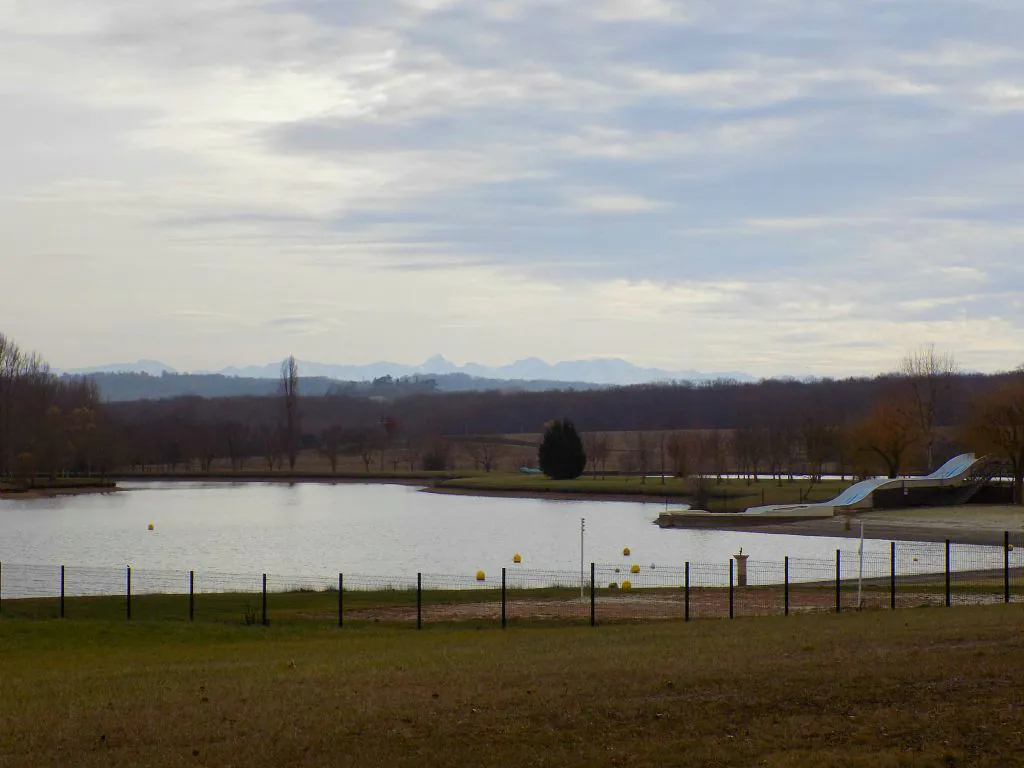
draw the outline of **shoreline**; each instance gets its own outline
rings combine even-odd
[[[566,501],[594,501],[639,503],[666,506],[666,497],[659,497],[649,494],[596,493],[589,491],[574,492],[566,491],[516,490],[476,489],[454,487],[423,486],[420,491],[433,494],[501,498],[515,498]],[[668,497],[667,505],[681,506],[683,497]]]
[[[899,509],[888,513],[875,511],[851,517],[849,530],[844,516],[806,520],[768,521],[759,523],[743,522],[712,524],[712,521],[694,520],[689,524],[681,517],[674,520],[672,525],[660,526],[666,530],[706,530],[854,539],[860,539],[860,524],[864,524],[864,538],[869,540],[943,542],[947,539],[958,543],[997,546],[1004,544],[1004,531],[1009,530],[1011,537],[1019,541],[1024,533],[1019,521],[1015,526],[1006,527],[981,524],[968,525],[940,520],[899,520]],[[1024,518],[1024,507],[1020,513]]]
[[[685,496],[659,496],[651,494],[603,493],[588,491],[549,491],[525,489],[482,489],[440,486],[436,483],[459,479],[463,476],[442,475],[421,477],[405,475],[390,476],[371,473],[367,476],[347,474],[285,475],[258,474],[240,475],[217,473],[208,475],[155,473],[148,475],[115,475],[118,482],[168,482],[293,484],[304,483],[331,484],[376,484],[414,486],[426,493],[483,497],[544,499],[550,500],[627,502],[664,505],[679,506],[687,501]]]
[[[0,492],[0,500],[7,501],[32,500],[70,496],[117,493],[120,489],[114,483],[108,486],[88,486],[61,488],[49,488],[29,489],[22,491],[6,491]]]

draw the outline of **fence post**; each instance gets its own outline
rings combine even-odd
[[[65,565],[60,565],[60,618],[65,618]]]
[[[841,550],[837,549],[836,552],[836,566],[835,589],[835,609],[837,614],[841,612]]]
[[[945,607],[951,607],[951,543],[949,539],[945,539]]]
[[[897,605],[896,592],[896,541],[890,542],[890,604],[891,610],[896,610]]]
[[[188,612],[189,622],[194,622],[194,570],[190,570],[189,575],[189,614]]]
[[[418,631],[422,628],[422,573],[417,573],[417,610],[416,627]]]
[[[338,577],[338,627],[343,628],[343,594],[344,590],[343,579],[343,573],[339,572]]]
[[[789,556],[785,556],[784,563],[784,615],[788,616],[790,612],[790,579]]]
[[[1009,531],[1004,531],[1004,593],[1004,602],[1009,604],[1010,600],[1010,536]]]
[[[131,621],[131,567],[127,565],[126,570],[126,616],[127,620]]]
[[[729,564],[729,618],[734,619],[734,560],[730,557]]]
[[[591,562],[590,595],[590,621],[591,627],[596,627],[596,593],[595,584],[596,570],[595,563]]]
[[[506,630],[507,624],[507,571],[506,567],[502,567],[502,574],[501,597],[501,628]]]
[[[267,574],[263,572],[262,577],[262,614],[261,618],[263,627],[268,625],[267,598]]]
[[[684,621],[690,621],[690,564],[688,560],[685,564],[684,600]]]

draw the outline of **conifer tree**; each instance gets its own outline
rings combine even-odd
[[[551,422],[545,429],[543,440],[539,450],[539,467],[549,478],[557,480],[578,478],[583,472],[587,461],[583,443],[572,421],[565,419]]]

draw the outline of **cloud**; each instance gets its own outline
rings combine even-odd
[[[852,3],[641,0],[471,2],[467,0],[186,0],[152,7],[127,0],[11,0],[0,7],[0,93],[11,118],[0,123],[0,267],[47,292],[5,297],[0,326],[65,366],[103,362],[106,357],[162,357],[185,369],[282,356],[281,346],[305,345],[302,358],[383,357],[421,359],[437,351],[490,363],[533,354],[562,359],[614,352],[661,367],[740,369],[761,373],[865,371],[925,339],[949,339],[978,367],[1000,368],[1021,337],[1024,286],[1020,135],[1024,96],[1016,32],[1024,22],[1018,3],[896,0],[884,8]],[[556,319],[572,331],[549,339],[533,315]],[[668,353],[661,341],[687,327],[687,343]],[[352,328],[370,328],[376,341],[345,337]],[[86,320],[61,319],[70,305]]]
[[[588,213],[628,214],[650,212],[666,207],[666,203],[641,196],[627,193],[620,193],[610,192],[608,193],[582,194],[570,198],[570,206],[577,211]]]

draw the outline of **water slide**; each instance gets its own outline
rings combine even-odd
[[[810,504],[772,505],[748,508],[743,514],[748,515],[795,517],[827,517],[848,509],[870,509],[873,505],[873,496],[876,491],[895,488],[914,488],[955,486],[971,477],[974,468],[988,459],[968,453],[954,457],[930,474],[921,476],[870,479],[854,484],[830,501]]]

